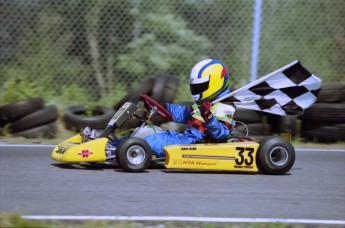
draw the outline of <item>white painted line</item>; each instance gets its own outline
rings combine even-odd
[[[300,148],[298,149],[299,148],[295,149],[297,153],[298,152],[332,152],[341,153],[345,153],[345,149],[322,149],[306,148]]]
[[[15,148],[54,148],[55,146],[56,145],[42,144],[1,144],[0,142],[0,147]]]
[[[189,217],[167,216],[66,216],[62,215],[60,216],[38,215],[25,215],[21,217],[25,219],[36,220],[101,220],[124,221],[166,221],[189,222],[207,222],[230,223],[282,223],[305,224],[318,224],[341,225],[345,225],[345,220],[328,220],[306,219],[285,219],[263,218],[241,218],[203,217]]]

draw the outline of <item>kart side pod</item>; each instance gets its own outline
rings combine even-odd
[[[295,161],[295,150],[291,143],[284,138],[272,136],[262,138],[258,143],[252,141],[228,143],[208,144],[178,145],[172,145],[164,147],[167,157],[166,155],[165,167],[173,169],[187,169],[210,170],[237,171],[246,172],[256,172],[260,171],[265,174],[281,175],[289,171],[292,167]]]
[[[76,135],[59,144],[54,148],[51,155],[52,159],[61,162],[102,162],[106,161],[105,150],[108,139],[106,138],[101,138],[94,140],[88,142],[82,143],[82,139],[81,135]]]
[[[241,143],[228,143],[206,144],[177,145],[166,146],[164,149],[167,155],[165,164],[166,168],[177,169],[185,169],[208,170],[240,171],[245,172],[258,172],[258,168],[255,161],[256,154],[260,144],[253,142]]]

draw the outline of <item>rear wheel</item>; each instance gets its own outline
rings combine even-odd
[[[280,175],[284,174],[290,170],[293,165],[295,161],[295,152],[294,148],[289,141],[279,137],[272,136],[270,137],[265,137],[259,141],[260,146],[258,152],[256,156],[257,164],[259,170],[266,174]]]
[[[127,171],[132,172],[141,172],[145,170],[150,163],[152,159],[152,152],[150,147],[146,141],[140,138],[129,138],[121,142],[116,151],[116,157],[118,164],[119,162],[120,167]]]

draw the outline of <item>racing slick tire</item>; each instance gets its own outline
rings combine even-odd
[[[44,107],[44,103],[42,98],[40,97],[34,97],[36,98],[32,98],[17,102],[5,105],[0,107],[0,125],[10,122],[14,121],[24,116],[41,109]]]
[[[120,143],[116,151],[116,158],[118,163],[121,168],[129,172],[141,172],[145,170],[149,165],[152,159],[152,152],[151,148],[145,140],[140,138],[133,137],[126,139]]]
[[[262,138],[259,142],[260,145],[256,156],[256,160],[259,170],[265,174],[280,175],[284,174],[290,170],[293,165],[295,161],[295,150],[293,146],[292,146],[290,142],[282,138],[274,136]]]
[[[65,127],[69,130],[74,130],[78,131],[82,129],[87,126],[88,126],[92,129],[105,129],[106,126],[109,121],[115,113],[115,112],[112,108],[104,106],[99,106],[95,108],[92,110],[93,114],[94,115],[90,116],[86,115],[86,110],[87,110],[85,106],[69,106],[65,111],[64,115],[64,119]]]

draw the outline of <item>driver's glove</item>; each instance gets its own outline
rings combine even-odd
[[[207,122],[211,120],[213,116],[212,112],[211,111],[212,103],[210,101],[206,101],[204,102],[199,106],[198,107],[199,111],[200,110],[201,115],[203,118],[205,122]]]

